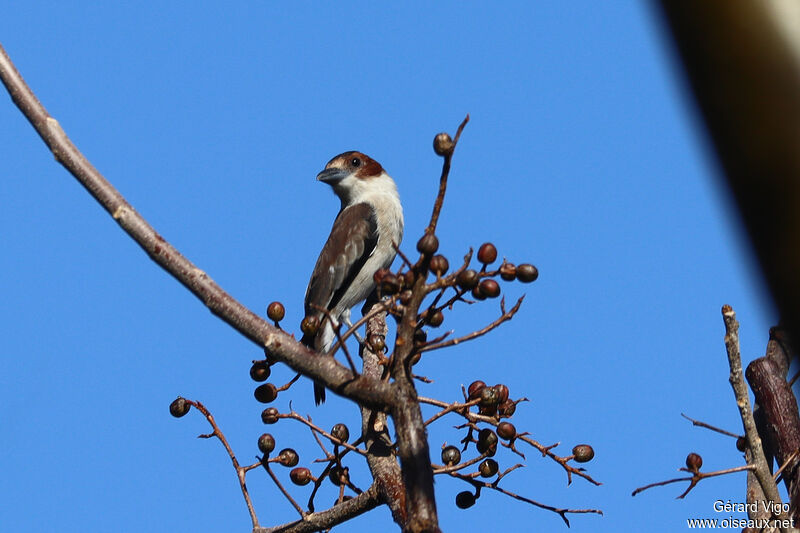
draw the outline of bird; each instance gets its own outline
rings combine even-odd
[[[315,178],[331,187],[342,203],[334,222],[330,234],[319,255],[305,293],[305,318],[315,317],[320,325],[315,332],[305,333],[300,342],[323,355],[329,351],[336,337],[334,329],[341,323],[351,325],[350,316],[351,308],[366,299],[375,289],[374,275],[377,270],[390,267],[396,255],[396,248],[402,240],[404,223],[402,206],[395,182],[377,161],[358,151],[347,151],[332,158]],[[315,381],[314,386],[315,403],[319,405],[325,401],[325,387]]]

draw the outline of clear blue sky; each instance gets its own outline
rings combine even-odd
[[[735,431],[742,430],[728,381],[720,306],[729,302],[739,314],[745,361],[762,354],[774,316],[727,192],[720,182],[656,19],[645,2],[517,2],[498,7],[465,1],[398,5],[247,2],[111,3],[29,1],[6,10],[0,20],[0,40],[38,96],[85,154],[162,234],[234,296],[259,313],[274,299],[286,303],[286,327],[297,330],[307,279],[339,204],[328,188],[313,179],[332,155],[355,148],[379,160],[397,181],[406,210],[406,250],[411,252],[430,214],[441,162],[430,147],[435,132],[453,131],[468,111],[472,119],[457,150],[439,233],[442,250],[455,265],[468,248],[491,239],[511,262],[534,262],[542,273],[535,285],[502,285],[509,299],[528,293],[516,319],[485,339],[426,356],[418,371],[436,380],[419,393],[454,400],[472,379],[507,383],[513,397],[528,396],[515,417],[516,425],[544,443],[592,443],[597,453],[589,472],[604,484],[598,489],[579,479],[569,488],[559,467],[529,452],[526,467],[505,479],[502,486],[551,505],[602,508],[606,516],[573,516],[572,531],[616,531],[642,526],[651,531],[682,532],[689,517],[727,518],[712,512],[714,499],[743,501],[744,475],[704,481],[685,501],[674,500],[683,486],[662,487],[631,499],[632,488],[674,475],[689,451],[701,453],[709,470],[742,464],[731,440],[690,426],[680,412]],[[208,427],[197,413],[176,421],[166,408],[178,394],[202,401],[212,409],[242,461],[252,460],[262,426],[247,369],[259,351],[208,312],[194,297],[153,264],[57,163],[9,100],[0,98],[0,277],[3,289],[0,391],[0,528],[11,531],[247,531],[251,526],[228,459],[219,443],[194,438]],[[566,529],[556,515],[488,492],[467,512],[452,503],[462,484],[441,478],[435,487],[444,531]],[[311,385],[306,381],[275,404],[284,411],[289,403],[327,427],[344,420],[355,430],[358,412],[340,398],[319,409],[311,405]],[[263,525],[294,519],[295,513],[258,471],[247,479]],[[449,314],[443,327],[465,333],[497,317],[498,303],[489,302]],[[288,422],[271,427],[280,447],[295,445],[308,465],[316,448],[307,430]],[[376,531],[394,527],[385,508],[343,526],[341,531]],[[431,431],[431,448],[461,439],[449,417]],[[513,465],[515,456],[500,453],[500,465]],[[273,374],[280,383],[291,375],[284,367]],[[327,483],[319,505],[335,497]],[[305,501],[309,487],[293,490]]]

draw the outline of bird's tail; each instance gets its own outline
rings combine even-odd
[[[326,391],[324,386],[314,381],[314,394],[315,404],[319,405],[325,402],[326,396]],[[301,343],[313,350],[320,351],[316,341],[322,335],[315,335],[311,336],[306,334],[305,333],[301,339]]]

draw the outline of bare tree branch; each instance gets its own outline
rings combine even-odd
[[[453,154],[462,132],[464,128],[469,121],[469,113],[459,126],[456,134],[452,141],[452,144],[442,155],[444,159],[440,181],[439,191],[434,206],[430,222],[425,233],[434,234],[435,232],[439,216],[442,208]]]
[[[690,482],[688,488],[680,495],[675,499],[682,499],[703,479],[745,471],[749,472],[754,470],[755,466],[751,464],[710,472],[692,472],[684,467],[678,470],[692,473],[693,475],[689,477],[675,478],[663,481],[652,483],[638,488],[633,491],[631,495],[634,496],[648,489],[656,487],[684,481]]]
[[[389,507],[394,521],[403,529],[407,521],[405,489],[402,478],[402,473],[392,448],[391,438],[389,432],[387,417],[385,413],[361,407],[362,423],[362,435],[368,452],[367,462],[379,493],[383,502]],[[372,309],[363,314],[370,317],[367,322],[366,335],[367,342],[361,345],[361,355],[363,362],[362,373],[374,379],[381,379],[383,368],[380,363],[382,354],[373,352],[370,347],[373,336],[385,337],[388,331],[385,320],[386,314],[381,304],[367,302],[362,310]],[[377,314],[372,312],[378,310]]]
[[[417,352],[424,352],[452,346],[471,340],[486,334],[512,318],[519,309],[525,296],[521,296],[512,308],[506,311],[504,304],[504,297],[501,301],[501,316],[493,322],[482,328],[471,333],[458,338],[452,339],[435,344],[428,344],[418,349]]]
[[[369,489],[351,499],[344,501],[325,511],[307,514],[303,519],[273,527],[265,528],[261,527],[253,529],[253,533],[312,533],[328,529],[375,508],[381,503],[379,492],[374,483]]]
[[[246,472],[258,466],[258,464],[247,467],[241,467],[236,457],[225,436],[218,426],[213,416],[201,402],[189,400],[184,398],[179,398],[177,401],[181,400],[194,407],[203,414],[212,427],[213,431],[211,434],[203,434],[198,437],[205,438],[216,437],[222,444],[229,456],[235,469],[242,493],[254,528],[259,528],[259,523],[245,481]]]
[[[749,448],[752,452],[756,476],[766,497],[777,505],[781,502],[780,496],[766,460],[751,409],[748,390],[744,382],[739,345],[738,329],[739,325],[733,309],[728,305],[723,305],[722,312],[726,330],[725,337],[725,343],[730,369],[729,380],[734,392],[737,406],[739,410]]]

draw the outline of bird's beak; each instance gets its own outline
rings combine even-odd
[[[324,170],[317,175],[317,180],[326,183],[330,184],[334,184],[340,181],[349,175],[348,171],[341,169],[333,168],[329,168]]]

